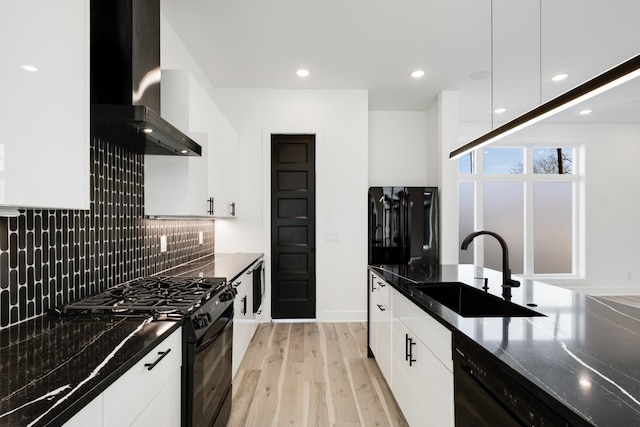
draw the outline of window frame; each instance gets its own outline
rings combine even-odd
[[[471,182],[473,186],[474,201],[473,206],[474,230],[484,230],[484,182],[522,182],[524,187],[523,201],[524,223],[523,238],[523,272],[517,274],[523,277],[534,279],[571,279],[584,277],[585,266],[584,241],[585,237],[584,216],[584,189],[585,185],[584,162],[584,144],[578,143],[556,143],[540,142],[527,144],[519,143],[494,145],[486,148],[523,148],[523,174],[484,174],[484,149],[480,148],[472,152],[472,168],[471,173],[461,173],[458,166],[458,189],[462,182]],[[572,215],[571,272],[567,273],[552,273],[538,274],[534,273],[534,216],[533,198],[534,184],[538,182],[568,182],[572,184],[571,217]],[[572,148],[572,174],[533,174],[533,150],[538,148]],[[479,265],[484,265],[484,245],[476,245],[474,249],[474,264]],[[465,236],[459,236],[460,240]]]

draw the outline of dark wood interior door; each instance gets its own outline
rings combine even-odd
[[[277,319],[300,318],[316,318],[315,237],[315,135],[285,135],[273,134],[271,138],[272,157],[271,164],[271,225],[272,282],[271,303],[272,318]]]

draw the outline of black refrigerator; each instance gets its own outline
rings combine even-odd
[[[438,195],[437,187],[399,187],[369,187],[368,226],[368,263],[372,265],[393,264],[439,265],[439,228]]]

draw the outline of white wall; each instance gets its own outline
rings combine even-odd
[[[459,251],[458,220],[458,161],[449,160],[449,153],[459,146],[458,142],[459,130],[459,93],[454,91],[444,91],[439,94],[436,114],[438,134],[438,145],[440,160],[440,212],[441,234],[441,264],[457,264]]]
[[[427,113],[418,111],[369,111],[369,186],[436,186],[438,182],[438,156],[434,149],[438,146],[435,141],[428,141],[428,132]]]
[[[316,231],[317,319],[321,321],[366,320],[366,268],[367,258],[366,235],[366,205],[368,157],[368,95],[366,91],[235,89],[214,89],[214,100],[239,134],[239,168],[236,177],[237,209],[238,219],[216,221],[216,250],[220,252],[251,251],[265,252],[267,267],[270,262],[270,137],[271,133],[316,133]],[[327,232],[337,233],[339,242],[326,242],[325,236]],[[270,299],[270,277],[267,271],[267,300]],[[269,318],[271,313],[265,313],[265,318]]]

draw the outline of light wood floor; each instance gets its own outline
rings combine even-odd
[[[375,361],[366,357],[366,323],[266,323],[260,325],[252,341],[233,382],[233,407],[228,427],[245,426],[273,427],[290,426],[346,427],[365,426],[408,426],[405,421]]]

